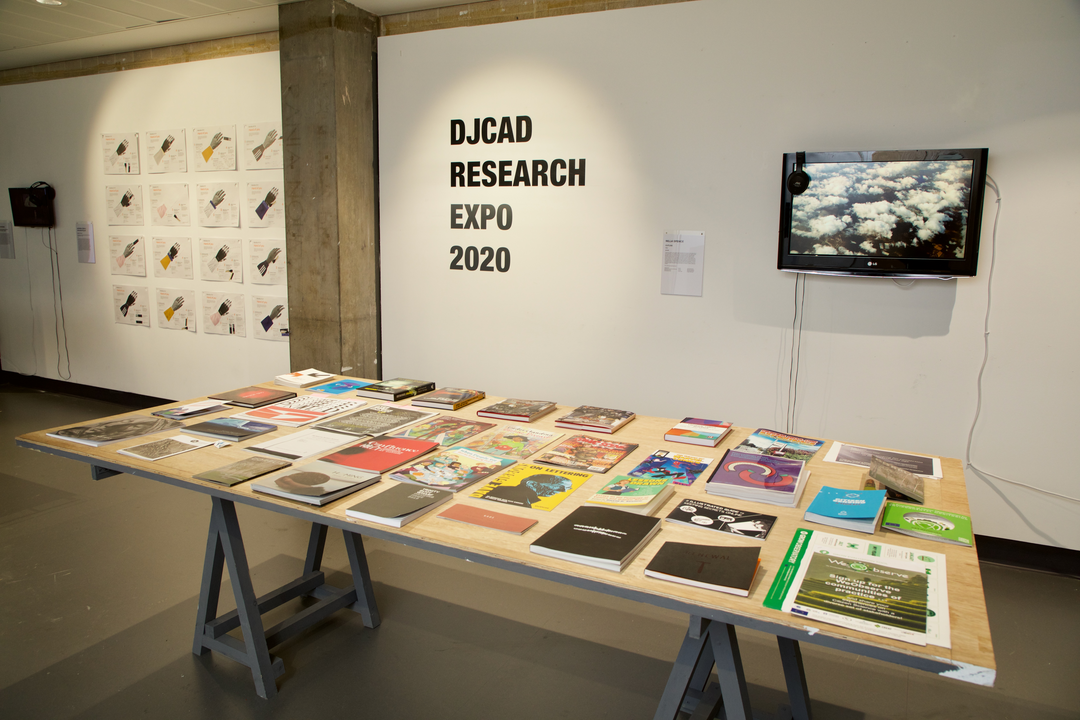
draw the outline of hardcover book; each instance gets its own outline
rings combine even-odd
[[[500,458],[465,448],[450,448],[438,454],[391,473],[390,477],[395,480],[445,489],[456,492],[513,464],[515,460],[511,458]]]
[[[679,486],[689,486],[705,471],[712,460],[709,458],[677,453],[665,450],[657,450],[628,473],[630,476],[669,479]]]
[[[881,521],[881,527],[887,530],[915,537],[970,547],[972,546],[972,530],[970,516],[930,508],[895,502],[888,502],[885,507]]]
[[[477,390],[447,387],[436,390],[422,397],[412,401],[412,405],[448,410],[456,410],[484,398],[486,393]]]
[[[96,447],[115,442],[182,427],[182,423],[177,420],[136,415],[65,428],[48,433],[47,436]]]
[[[634,412],[583,405],[578,407],[569,413],[559,418],[554,422],[557,427],[607,433],[613,433],[636,417]]]
[[[590,472],[603,473],[615,466],[637,448],[638,444],[608,440],[582,435],[574,435],[560,443],[551,450],[543,452],[533,460],[538,463],[577,470],[586,470]]]
[[[702,545],[677,542],[665,542],[644,570],[646,576],[706,589],[730,593],[747,597],[760,563],[760,547]]]
[[[430,452],[438,447],[437,443],[425,440],[382,436],[361,442],[342,449],[321,459],[326,462],[378,473],[385,472],[410,462]]]
[[[550,468],[529,464],[520,464],[491,479],[482,487],[469,496],[501,503],[550,511],[565,499],[572,492],[592,476],[588,473]]]
[[[730,508],[690,498],[683,498],[667,517],[667,521],[765,541],[777,519],[776,516]]]
[[[384,400],[396,401],[429,392],[435,389],[435,383],[428,381],[423,381],[406,378],[396,378],[396,379],[379,382],[358,389],[356,393],[360,396]]]
[[[271,424],[242,419],[235,417],[213,419],[193,424],[182,428],[182,432],[197,435],[235,441],[243,441],[276,430],[277,426]]]
[[[880,518],[885,504],[886,490],[863,490],[841,489],[823,485],[804,513],[804,519],[808,521],[845,529],[873,534]]]
[[[270,458],[250,457],[203,473],[195,474],[194,478],[230,486],[291,466],[290,462]]]
[[[215,400],[207,400],[205,401],[199,401],[164,410],[156,411],[151,414],[156,416],[173,419],[180,420],[231,409],[229,406]]]
[[[321,431],[317,429],[306,429],[287,435],[268,439],[244,449],[293,461],[319,454],[339,447],[353,441],[351,437],[335,433]]]
[[[275,384],[291,387],[304,388],[331,380],[336,375],[311,368],[304,370],[280,375],[275,377]]]
[[[740,452],[757,454],[803,461],[809,461],[817,451],[825,443],[820,440],[805,438],[766,429],[758,429],[734,449]]]
[[[660,519],[633,514],[610,508],[596,507],[578,507],[529,546],[531,552],[617,572],[622,572],[660,529]]]
[[[149,461],[155,461],[192,450],[198,449],[213,444],[207,441],[182,435],[178,435],[118,450],[119,453]]]
[[[279,472],[253,482],[251,486],[252,490],[318,506],[327,504],[379,481],[379,474],[317,461]]]
[[[495,427],[495,423],[491,423],[450,416],[438,416],[403,429],[393,434],[399,437],[409,437],[433,441],[444,447],[454,445],[465,439]]]
[[[562,436],[562,434],[518,425],[511,425],[473,439],[464,446],[488,454],[502,456],[520,460],[527,458],[545,446]]]
[[[478,416],[511,421],[516,421],[529,423],[551,412],[556,409],[556,403],[548,401],[538,401],[518,399],[507,399],[476,411]]]
[[[356,412],[334,418],[318,425],[318,429],[360,437],[370,437],[394,433],[407,426],[435,416],[438,413],[393,404],[386,403],[362,409]]]
[[[265,422],[292,427],[297,427],[334,416],[363,406],[367,401],[356,399],[347,399],[316,394],[306,394],[266,406],[253,409],[231,416],[235,418]]]
[[[730,432],[731,422],[711,420],[700,418],[687,417],[665,433],[665,440],[676,442],[715,447]]]
[[[537,523],[536,519],[522,518],[504,513],[483,509],[460,503],[456,503],[437,515],[441,518],[515,534],[520,535]]]
[[[346,516],[399,528],[453,498],[453,492],[431,487],[421,487],[411,484],[397,484],[346,509]]]
[[[357,390],[371,384],[367,382],[350,379],[342,379],[316,386],[309,388],[313,392],[335,395],[338,395]]]
[[[651,516],[673,493],[672,480],[668,478],[636,477],[624,475],[617,475],[595,494],[585,502],[589,505],[616,507],[625,511]]]
[[[714,470],[705,487],[707,493],[792,507],[798,506],[809,473],[803,461],[743,452],[732,449],[727,451]]]
[[[253,408],[260,407],[291,398],[295,397],[296,393],[292,391],[254,386],[243,388],[210,396],[210,399],[220,400],[234,406]]]

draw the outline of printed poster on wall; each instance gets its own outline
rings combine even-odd
[[[195,292],[190,290],[167,288],[158,288],[156,292],[157,300],[157,328],[188,331],[192,333],[196,333],[195,309],[196,311]]]
[[[289,341],[288,307],[286,297],[252,296],[252,310],[253,332],[256,339],[285,342]]]
[[[152,184],[148,186],[151,222],[152,226],[190,226],[189,201],[188,184],[172,184],[164,185]]]
[[[101,149],[103,153],[104,173],[108,175],[140,175],[139,160],[139,138],[138,133],[107,133],[102,135]]]
[[[281,135],[281,122],[265,122],[263,123],[249,124],[244,126],[245,169],[283,169],[283,141]]]
[[[248,276],[251,283],[268,285],[273,284],[287,284],[287,272],[284,240],[248,240]]]
[[[180,129],[147,131],[146,136],[146,153],[148,168],[148,173],[187,173],[186,129]]]
[[[121,324],[145,327],[150,327],[149,316],[149,294],[145,286],[113,285],[113,298],[112,296],[115,323]]]
[[[193,139],[195,172],[213,171],[229,171],[236,170],[236,155],[235,126],[222,126],[200,127],[194,128]]]
[[[240,293],[208,292],[202,292],[202,301],[203,331],[208,334],[227,335],[231,336],[246,337],[245,321],[246,317],[244,295]]]
[[[110,246],[111,274],[144,277],[146,276],[145,244],[144,238],[140,236],[109,236]]]
[[[115,186],[107,186],[105,200],[106,214],[109,226],[140,226],[144,225],[143,214],[143,198],[141,185],[119,185]]]
[[[239,206],[240,208],[239,183],[214,183],[197,185],[195,203],[199,218],[199,224],[204,227],[239,227],[240,223]]]
[[[246,222],[248,227],[259,228],[265,228],[269,227],[280,228],[285,228],[284,207],[284,200],[280,188],[281,182],[273,183],[248,183],[246,201]]]
[[[194,265],[192,255],[190,238],[184,237],[153,237],[152,242],[152,252],[155,277],[193,279],[194,275],[193,271]]]
[[[200,240],[201,280],[243,283],[242,244],[241,239],[222,239],[204,238]]]

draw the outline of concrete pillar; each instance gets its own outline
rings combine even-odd
[[[375,103],[377,17],[341,0],[304,0],[279,6],[281,79],[291,360],[292,370],[314,367],[330,372],[380,379],[377,153]]]

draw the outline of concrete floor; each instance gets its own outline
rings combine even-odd
[[[125,475],[93,482],[86,465],[13,447],[20,433],[126,411],[123,406],[0,385],[0,688],[0,718],[328,717],[343,714],[377,718],[651,718],[686,626],[682,615],[374,540],[365,541],[383,622],[377,630],[365,630],[358,616],[346,611],[275,650],[287,666],[274,701],[256,697],[248,669],[221,657],[192,655],[191,644],[210,504],[207,497]],[[1080,719],[1080,580],[983,563],[982,571],[998,668],[996,688],[985,688],[835,651],[802,647],[815,718]],[[309,529],[297,520],[241,506],[239,514],[257,593],[265,591],[299,575]],[[768,636],[740,630],[740,643],[756,717],[781,717],[786,698],[775,641]],[[332,531],[324,564],[336,585],[346,585],[348,564],[340,534]]]

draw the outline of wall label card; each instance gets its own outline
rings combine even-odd
[[[663,241],[662,271],[661,278],[661,293],[666,295],[701,296],[703,285],[703,267],[705,243],[705,234],[701,231],[665,231]]]

